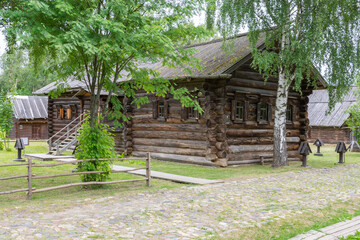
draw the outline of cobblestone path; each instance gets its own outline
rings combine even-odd
[[[207,239],[215,232],[221,235],[226,234],[240,227],[252,226],[275,219],[289,217],[309,210],[322,208],[329,204],[340,200],[344,201],[353,198],[360,198],[360,165],[348,165],[332,168],[314,169],[270,176],[203,186],[186,186],[176,189],[169,190],[165,189],[150,193],[141,193],[130,196],[112,197],[79,201],[74,206],[64,210],[59,209],[55,206],[48,212],[49,206],[44,210],[42,206],[37,207],[30,212],[25,212],[14,209],[5,213],[0,213],[0,239],[84,239],[88,238],[127,239]]]

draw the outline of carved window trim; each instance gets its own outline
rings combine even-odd
[[[157,119],[159,120],[166,121],[169,116],[169,107],[168,100],[162,99],[156,99],[153,104],[153,119]]]
[[[261,102],[257,103],[257,122],[260,123],[267,123],[272,122],[272,104],[270,103]]]
[[[248,120],[249,104],[249,102],[245,100],[239,99],[233,99],[231,103],[231,120],[235,123],[242,123]]]
[[[181,112],[181,120],[183,121],[192,122],[196,122],[198,121],[200,117],[199,112],[192,107],[182,107]]]

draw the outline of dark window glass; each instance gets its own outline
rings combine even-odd
[[[262,121],[266,121],[268,120],[267,117],[267,104],[260,104],[260,115],[259,119]]]
[[[286,121],[292,121],[292,110],[291,106],[287,106],[286,113]]]
[[[235,119],[238,120],[244,120],[244,103],[240,101],[237,101],[235,107]]]
[[[159,101],[158,104],[158,117],[164,118],[165,116],[165,105],[163,101]]]

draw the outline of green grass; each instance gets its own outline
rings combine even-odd
[[[257,177],[270,174],[278,174],[292,171],[307,170],[310,168],[300,168],[301,162],[290,162],[290,166],[274,169],[268,164],[263,166],[259,165],[248,165],[233,167],[222,168],[201,166],[189,164],[181,164],[173,162],[160,161],[152,160],[152,169],[158,171],[163,171],[169,173],[202,178],[213,179],[237,179],[253,177]],[[327,145],[321,148],[321,152],[325,155],[322,157],[314,156],[313,154],[309,155],[308,165],[312,168],[337,167],[338,166],[333,164],[338,161],[338,154],[334,150],[336,145]],[[346,163],[360,163],[360,152],[352,152],[350,153],[346,153]],[[315,153],[316,146],[311,146],[313,151]],[[124,164],[128,166],[136,166],[136,164]]]
[[[355,235],[352,235],[345,238],[340,238],[343,240],[360,240],[360,232],[357,231]]]

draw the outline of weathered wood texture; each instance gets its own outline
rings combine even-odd
[[[9,134],[9,138],[11,139],[15,139],[23,137],[26,137],[30,140],[48,139],[48,124],[47,119],[43,119],[25,120],[19,119],[21,120],[14,121],[13,127],[10,132]]]
[[[351,139],[351,132],[349,128],[328,127],[310,127],[308,133],[308,140],[311,144],[312,143],[316,141],[316,139],[320,138],[324,143],[332,144],[336,144],[339,141],[343,141],[346,143],[350,143]]]
[[[160,99],[165,102],[166,110],[166,115],[163,117],[154,114],[155,104],[159,99],[154,96],[149,94],[150,103],[143,105],[141,108],[131,105],[127,107],[133,117],[131,122],[127,123],[126,138],[127,149],[132,152],[136,156],[144,156],[145,152],[151,152],[153,157],[163,160],[168,160],[202,164],[206,163],[206,153],[208,144],[206,130],[206,122],[201,115],[198,119],[185,119],[183,113],[184,109],[181,105],[180,101],[170,98]],[[200,96],[200,104],[204,106],[204,99]],[[195,87],[202,89],[201,83]],[[143,93],[139,92],[138,95],[146,95]],[[212,165],[210,160],[208,165]]]
[[[127,129],[127,144],[135,155],[144,156],[146,151],[151,151],[153,156],[159,159],[210,165],[225,166],[232,164],[251,163],[258,163],[262,154],[272,155],[273,149],[273,125],[277,84],[277,77],[270,77],[266,82],[262,76],[250,67],[250,61],[234,71],[232,79],[206,79],[194,82],[178,82],[180,86],[183,85],[190,88],[197,87],[200,94],[200,103],[205,113],[198,119],[190,121],[182,119],[182,108],[179,101],[170,98],[166,98],[167,113],[165,118],[154,118],[154,102],[158,100],[150,96],[150,103],[143,105],[140,109],[128,106],[133,118]],[[303,85],[303,95],[291,90],[289,94],[289,105],[291,118],[287,125],[288,158],[292,160],[300,160],[300,156],[297,152],[300,142],[306,140],[308,129],[307,106],[308,100],[307,96],[312,92]],[[244,102],[244,115],[241,121],[234,119],[233,110],[235,100]],[[259,120],[259,106],[263,102],[267,107],[265,120]],[[142,92],[138,94],[143,96],[147,94]]]
[[[225,86],[226,92],[225,115],[231,116],[233,107],[231,103],[235,100],[244,102],[245,112],[243,121],[235,121],[230,117],[226,124],[226,138],[228,157],[228,164],[259,163],[261,155],[272,155],[273,149],[273,130],[275,106],[277,83],[277,77],[271,77],[265,82],[262,76],[251,68],[249,64],[245,64],[233,72],[233,76]],[[308,125],[308,121],[306,112],[307,108],[307,96],[311,92],[307,91],[301,96],[296,92],[290,89],[288,105],[291,109],[291,120],[287,125],[287,143],[288,158],[301,160],[297,150],[301,140],[306,140],[306,136]],[[259,120],[259,104],[266,104],[267,108],[267,116],[266,120]]]

